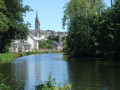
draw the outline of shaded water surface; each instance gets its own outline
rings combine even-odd
[[[52,54],[40,54],[28,56],[25,56],[17,59],[9,63],[0,64],[0,74],[4,74],[6,76],[10,78],[14,78],[14,82],[13,80],[9,79],[7,83],[11,84],[12,86],[17,88],[20,89],[24,88],[24,90],[34,90],[34,87],[39,84],[40,84],[41,80],[44,81],[48,80],[48,77],[50,72],[52,73],[52,77],[55,78],[58,83],[61,81],[64,84],[66,80],[70,82],[72,85],[72,90],[120,90],[120,62],[107,61],[94,59],[80,59],[70,58],[69,56],[61,54],[54,54],[50,53]]]

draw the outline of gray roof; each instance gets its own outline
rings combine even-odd
[[[18,42],[18,47],[26,45],[24,46],[29,45],[31,45],[27,42]]]
[[[54,44],[58,46],[63,46],[63,44],[61,43],[59,43],[55,41],[51,44]]]
[[[42,33],[43,32],[34,30],[29,30],[29,34],[30,33],[34,36],[38,35],[36,34],[39,33],[39,37],[40,35],[41,37]]]
[[[32,35],[36,36],[36,33],[38,33],[34,30],[29,30],[29,31]]]

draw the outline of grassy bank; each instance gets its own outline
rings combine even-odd
[[[26,52],[12,53],[13,52],[9,53],[4,53],[0,54],[0,62],[8,62],[16,58],[29,55],[35,54],[48,53],[62,53],[62,51],[55,50],[57,51],[36,51]]]

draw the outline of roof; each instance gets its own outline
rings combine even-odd
[[[16,48],[18,46],[19,47],[26,46],[30,46],[32,45],[27,42],[19,42],[17,43],[13,43],[14,47],[16,44]]]
[[[29,32],[29,34],[30,38],[36,41],[40,40],[35,36]]]
[[[35,36],[36,36],[36,33],[38,33],[34,30],[29,30],[29,34],[30,33]]]
[[[54,44],[58,46],[63,46],[63,44],[61,43],[59,43],[55,41],[51,44]]]

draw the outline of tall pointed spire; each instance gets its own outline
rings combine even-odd
[[[40,24],[38,16],[38,12],[36,10],[36,14],[35,23],[35,29],[36,31],[40,31]]]
[[[36,19],[38,19],[38,12],[36,10]]]

